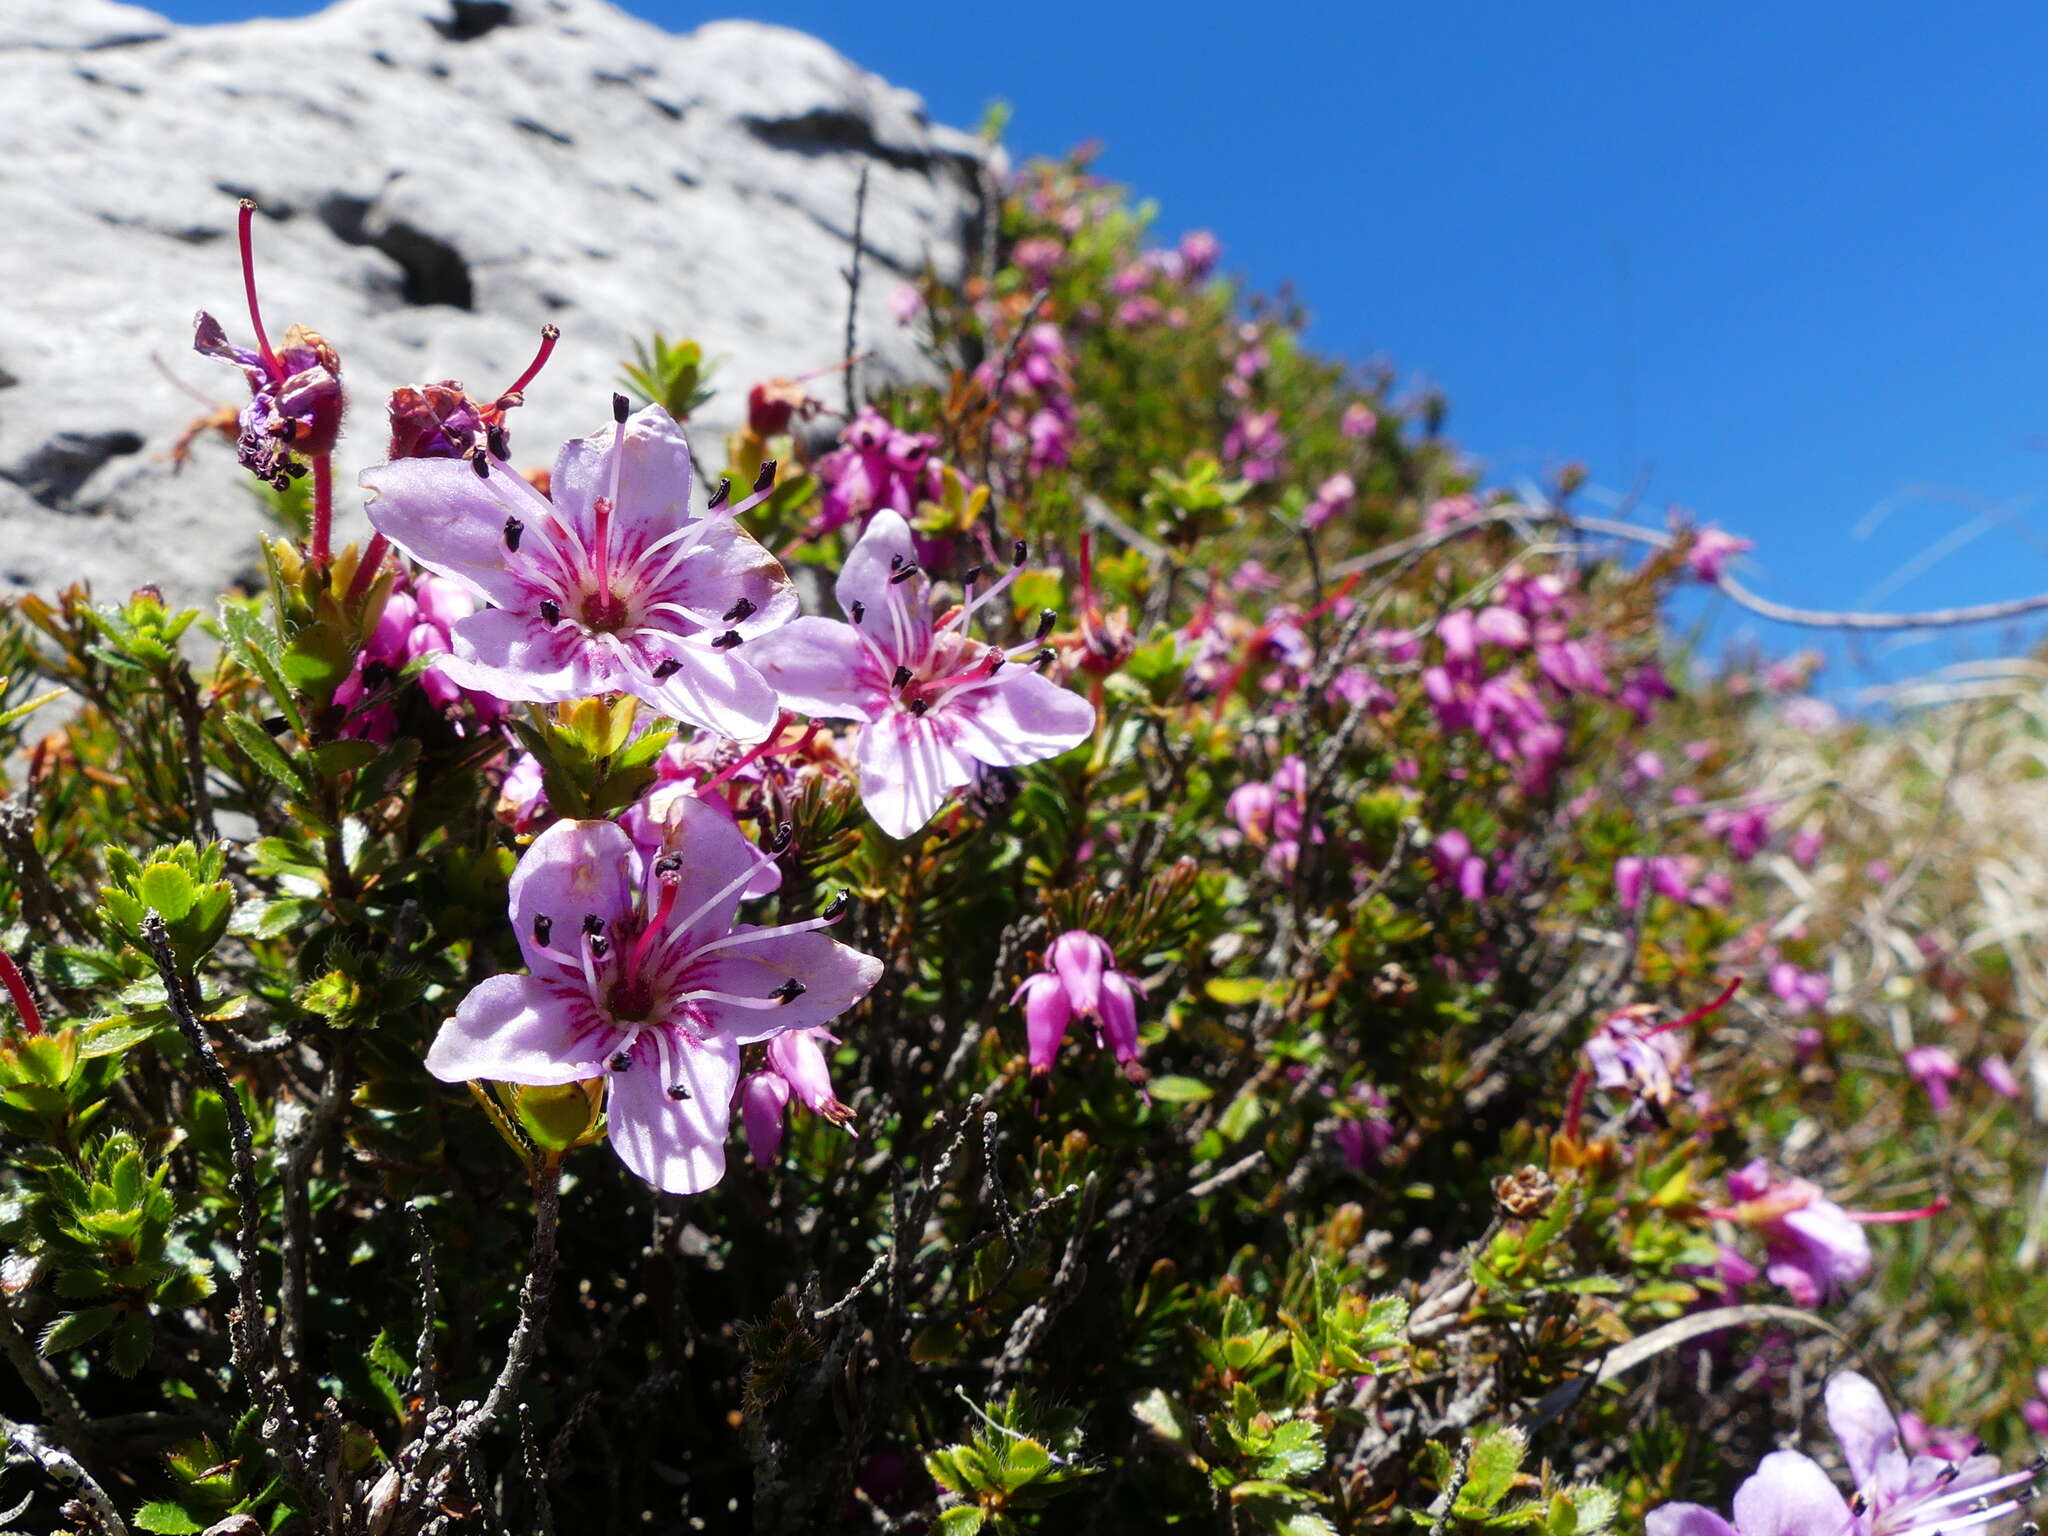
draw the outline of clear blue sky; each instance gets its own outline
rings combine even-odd
[[[2048,94],[2040,89],[2048,9],[2037,5],[1815,5],[1207,4],[936,5],[899,0],[759,0],[745,9],[632,0],[631,8],[677,30],[730,13],[802,27],[929,101],[935,117],[971,127],[993,97],[1011,102],[1013,150],[1054,153],[1088,137],[1104,142],[1100,169],[1159,202],[1162,231],[1213,228],[1231,265],[1266,287],[1290,281],[1313,313],[1316,341],[1347,356],[1381,356],[1450,392],[1452,431],[1504,481],[1578,459],[1617,494],[1642,477],[1651,515],[1674,501],[1759,542],[1747,574],[1770,596],[1817,605],[1940,606],[2048,588]],[[177,20],[213,20],[314,9],[282,0],[169,0]],[[1885,672],[1926,669],[1962,650],[1949,638],[1881,656]],[[2008,634],[1977,636],[1974,649],[2011,647]],[[1758,631],[1775,647],[1801,637]]]

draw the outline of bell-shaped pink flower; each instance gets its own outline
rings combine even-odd
[[[908,837],[929,821],[953,791],[974,783],[982,767],[1016,767],[1056,756],[1083,742],[1094,730],[1095,712],[1088,700],[1047,680],[1036,668],[1054,654],[1031,645],[1010,652],[972,638],[973,612],[1009,583],[1007,575],[941,621],[932,618],[929,579],[918,566],[909,525],[898,511],[876,512],[839,574],[835,593],[851,624],[814,616],[797,619],[753,648],[754,661],[788,707],[819,718],[861,721],[853,749],[863,801],[879,826],[893,837]]]
[[[863,999],[883,973],[882,961],[839,944],[822,931],[843,911],[843,897],[818,918],[766,928],[734,923],[737,906],[767,855],[700,801],[681,801],[664,851],[647,856],[616,823],[560,820],[536,837],[511,878],[511,916],[529,974],[491,976],[469,993],[427,1052],[427,1070],[447,1082],[481,1079],[546,1086],[602,1077],[608,1082],[607,1119],[613,1147],[632,1172],[670,1193],[696,1193],[719,1182],[743,1046],[822,1026]]]
[[[615,429],[569,443],[559,453],[545,498],[491,448],[467,459],[401,459],[363,472],[371,524],[392,543],[430,570],[465,586],[491,605],[452,626],[453,654],[435,664],[453,684],[510,701],[559,702],[607,692],[629,692],[666,715],[737,740],[758,741],[778,716],[774,692],[746,658],[742,646],[784,625],[797,611],[796,595],[778,561],[737,525],[736,516],[772,490],[772,469],[747,501],[728,507],[723,484],[703,512],[691,511],[691,460],[681,429],[658,405],[629,416],[618,396]]]
[[[1936,1113],[1945,1112],[1952,1099],[1951,1085],[1962,1077],[1962,1069],[1952,1053],[1941,1046],[1926,1045],[1909,1048],[1903,1055],[1903,1063],[1908,1074],[1915,1079],[1926,1092]]]
[[[1095,1022],[1102,1040],[1133,1083],[1141,1083],[1145,1075],[1137,1060],[1139,1052],[1137,1001],[1143,991],[1135,979],[1116,968],[1114,951],[1102,938],[1085,930],[1070,930],[1057,936],[1045,951],[1046,970],[1027,977],[1011,1000],[1024,1006],[1027,1032],[1027,1054],[1034,1079],[1049,1074],[1070,1023],[1077,1019]]]

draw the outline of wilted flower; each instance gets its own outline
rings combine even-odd
[[[1023,1004],[1026,1014],[1028,1057],[1033,1078],[1043,1078],[1051,1070],[1069,1025],[1076,1020],[1093,1023],[1132,1083],[1143,1083],[1145,1075],[1137,1060],[1139,1047],[1135,1001],[1143,991],[1134,978],[1117,969],[1114,952],[1106,942],[1087,930],[1070,930],[1055,938],[1046,952],[1046,970],[1025,979],[1012,1001]]]
[[[717,1183],[725,1167],[724,1145],[744,1046],[821,1026],[861,1001],[880,978],[883,964],[820,933],[843,911],[843,897],[817,918],[768,928],[734,924],[738,902],[767,856],[701,802],[680,805],[664,852],[649,858],[615,823],[560,820],[537,837],[513,872],[510,914],[530,974],[493,976],[471,991],[434,1040],[425,1065],[445,1082],[479,1079],[544,1086],[602,1077],[608,1082],[607,1118],[613,1147],[632,1171],[670,1193],[696,1193]]]
[[[1013,653],[971,638],[973,612],[1006,587],[1015,570],[936,623],[931,612],[931,582],[917,565],[909,525],[897,511],[876,512],[837,578],[836,595],[851,624],[814,616],[799,618],[755,647],[756,662],[788,706],[819,718],[861,721],[854,746],[863,801],[878,824],[893,837],[907,837],[931,819],[952,791],[971,784],[982,766],[1015,767],[1059,755],[1089,737],[1096,715],[1088,701],[1043,677],[1036,666],[1052,654],[1024,647]]]
[[[796,613],[797,599],[779,563],[736,523],[736,515],[769,493],[773,469],[763,473],[754,498],[729,508],[722,485],[703,514],[690,512],[691,462],[680,428],[658,405],[628,417],[624,397],[615,397],[616,428],[565,444],[555,464],[549,501],[491,451],[464,460],[398,460],[363,472],[371,524],[420,564],[469,588],[492,605],[452,626],[453,654],[436,664],[451,682],[510,701],[560,702],[613,691],[631,693],[667,715],[738,740],[760,740],[778,716],[774,691],[738,652],[743,643],[775,630]]]

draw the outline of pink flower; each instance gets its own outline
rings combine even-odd
[[[690,512],[691,468],[687,444],[672,417],[655,405],[628,419],[624,397],[615,397],[616,428],[564,445],[552,473],[550,502],[493,452],[472,459],[401,459],[363,472],[371,524],[426,568],[469,589],[492,605],[452,625],[453,653],[435,664],[450,683],[509,701],[557,702],[613,691],[631,693],[664,714],[741,741],[759,740],[778,714],[774,691],[738,652],[742,644],[782,626],[797,611],[794,591],[777,561],[737,525],[735,515],[769,493],[772,468],[749,501],[723,508],[723,488],[703,515]]]
[[[1349,510],[1353,504],[1356,496],[1356,486],[1351,476],[1340,473],[1327,478],[1316,492],[1315,496],[1302,513],[1303,524],[1310,529],[1318,528],[1333,518]]]
[[[1658,1024],[1652,1005],[1634,1005],[1614,1011],[1599,1023],[1581,1050],[1594,1085],[1608,1092],[1629,1094],[1633,1109],[1660,1121],[1680,1097],[1692,1091],[1687,1045],[1682,1031]]]
[[[2035,1373],[2034,1382],[2037,1395],[2022,1405],[2021,1412],[2025,1421],[2037,1437],[2048,1437],[2048,1368],[2041,1368]]]
[[[650,860],[614,823],[559,821],[536,838],[511,878],[510,911],[529,974],[491,976],[469,993],[427,1052],[427,1070],[446,1082],[479,1079],[547,1086],[603,1077],[608,1083],[607,1119],[613,1147],[631,1171],[670,1193],[697,1193],[719,1182],[743,1046],[822,1026],[863,999],[881,977],[883,963],[819,933],[843,911],[843,897],[818,918],[774,927],[734,926],[737,903],[767,856],[701,802],[683,802],[665,851]]]
[[[1184,235],[1178,245],[1178,252],[1183,273],[1189,282],[1198,281],[1212,271],[1220,256],[1221,247],[1217,237],[1207,230],[1195,230]]]
[[[1340,420],[1340,432],[1345,438],[1356,441],[1369,440],[1373,435],[1378,423],[1378,417],[1370,408],[1359,402],[1353,402],[1345,407]]]
[[[1696,532],[1687,551],[1687,565],[1693,575],[1701,582],[1711,584],[1718,582],[1724,573],[1727,561],[1734,556],[1750,551],[1755,547],[1751,541],[1731,535],[1709,524]]]
[[[1788,851],[1796,864],[1802,869],[1811,870],[1817,862],[1825,844],[1824,832],[1819,828],[1810,826],[1801,829],[1789,840]]]
[[[1771,805],[1760,805],[1737,810],[1727,809],[1710,812],[1704,819],[1704,828],[1710,834],[1722,837],[1731,855],[1740,862],[1748,863],[1769,844],[1771,833]]]
[[[890,298],[890,311],[899,326],[908,326],[926,307],[925,297],[921,289],[914,284],[899,284],[893,291]]]
[[[1046,951],[1046,969],[1025,979],[1012,1000],[1025,1006],[1028,1058],[1033,1078],[1042,1079],[1050,1072],[1071,1021],[1092,1021],[1131,1082],[1142,1083],[1145,1075],[1137,1060],[1139,1045],[1135,1000],[1143,991],[1132,977],[1115,968],[1115,953],[1103,939],[1085,930],[1071,930],[1056,937]]]
[[[940,443],[934,435],[901,430],[872,406],[863,408],[841,433],[838,447],[820,457],[813,467],[823,489],[820,510],[811,529],[812,536],[826,534],[854,519],[864,517],[882,508],[901,508],[914,515],[923,502],[937,500],[943,492],[943,474],[936,454]]]
[[[1979,1064],[1979,1077],[1993,1092],[2010,1101],[2020,1100],[2022,1090],[2010,1067],[2000,1055],[1990,1055]]]
[[[1360,1083],[1350,1093],[1349,1113],[1340,1114],[1330,1133],[1340,1153],[1353,1170],[1363,1173],[1379,1167],[1396,1136],[1396,1130],[1389,1113],[1389,1102],[1385,1094],[1372,1084]]]
[[[1768,1453],[1734,1495],[1734,1524],[1697,1503],[1670,1503],[1648,1512],[1645,1536],[1912,1536],[1964,1531],[1995,1524],[2020,1509],[2019,1498],[1993,1498],[2033,1483],[2035,1470],[2002,1475],[1996,1459],[1987,1456],[1947,1457],[1940,1451],[1962,1449],[1953,1443],[1930,1455],[1909,1454],[1901,1421],[1894,1420],[1879,1390],[1863,1376],[1845,1370],[1829,1381],[1824,1396],[1828,1417],[1855,1486],[1853,1498],[1845,1499],[1819,1464],[1795,1450]]]
[[[1907,1072],[1927,1093],[1933,1108],[1938,1113],[1945,1111],[1951,1102],[1951,1084],[1961,1078],[1962,1070],[1952,1053],[1939,1046],[1914,1046],[1903,1053],[1903,1063]]]
[[[1860,1225],[1846,1210],[1823,1197],[1818,1187],[1803,1179],[1772,1180],[1761,1158],[1728,1175],[1728,1189],[1733,1205],[1711,1213],[1754,1230],[1764,1240],[1767,1278],[1785,1289],[1799,1306],[1812,1308],[1839,1286],[1864,1278],[1871,1266],[1871,1250]]]
[[[1794,1017],[1826,1009],[1832,994],[1828,979],[1820,973],[1806,971],[1788,962],[1781,961],[1771,968],[1768,978],[1769,989],[1783,1002]]]
[[[740,1092],[743,1125],[751,1153],[759,1166],[771,1167],[780,1152],[787,1108],[792,1098],[810,1112],[843,1128],[850,1128],[854,1112],[833,1094],[825,1045],[837,1044],[839,1039],[824,1028],[790,1030],[771,1039],[766,1046],[767,1065],[744,1080]]]
[[[1691,899],[1692,893],[1683,876],[1682,867],[1677,859],[1663,854],[1649,857],[1626,856],[1616,861],[1613,876],[1617,902],[1626,910],[1634,911],[1642,904],[1646,884],[1658,894],[1680,904],[1687,904]]]
[[[754,648],[758,666],[789,707],[822,718],[860,721],[854,748],[864,803],[878,824],[893,837],[908,837],[930,820],[953,790],[973,784],[982,766],[1015,767],[1060,755],[1086,739],[1094,729],[1095,711],[1086,699],[1047,680],[1038,669],[1053,653],[1040,650],[1029,664],[1014,664],[1032,650],[1027,646],[1013,654],[971,638],[972,612],[1007,585],[1015,570],[941,622],[932,620],[929,578],[917,567],[909,524],[893,509],[877,512],[837,577],[836,595],[851,624],[814,616],[799,618]]]

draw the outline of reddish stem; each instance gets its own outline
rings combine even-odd
[[[1741,984],[1738,977],[1727,982],[1722,992],[1711,1002],[1648,1032],[1647,1038],[1686,1027],[1706,1019],[1726,1006],[1738,992]]]
[[[333,513],[333,489],[331,457],[322,453],[312,459],[313,503],[311,530],[311,559],[323,567],[331,561],[331,532]]]
[[[239,220],[239,244],[248,310],[262,360],[273,381],[281,382],[285,376],[284,368],[272,349],[264,328],[257,299],[253,265],[253,242],[252,229],[256,206],[253,200],[244,198],[240,203]]]
[[[353,575],[346,593],[346,601],[351,604],[358,602],[367,591],[381,569],[389,549],[388,540],[380,533],[374,533],[362,556]]]
[[[1576,1142],[1579,1137],[1584,1107],[1591,1082],[1590,1072],[1582,1066],[1576,1073],[1571,1084],[1568,1103],[1561,1131],[1564,1137]]]
[[[1948,1209],[1952,1202],[1949,1196],[1943,1195],[1925,1207],[1903,1211],[1852,1211],[1846,1213],[1852,1220],[1862,1224],[1897,1224],[1911,1222],[1932,1217]]]
[[[0,984],[4,984],[21,1018],[24,1032],[29,1035],[44,1034],[44,1024],[38,1008],[27,986],[25,979],[13,960],[4,950],[0,950]]]
[[[700,787],[700,792],[709,790],[731,778],[740,770],[775,750],[776,739],[795,716],[785,710],[779,716],[768,737],[706,780]],[[815,732],[815,727],[804,739],[806,743]]]

